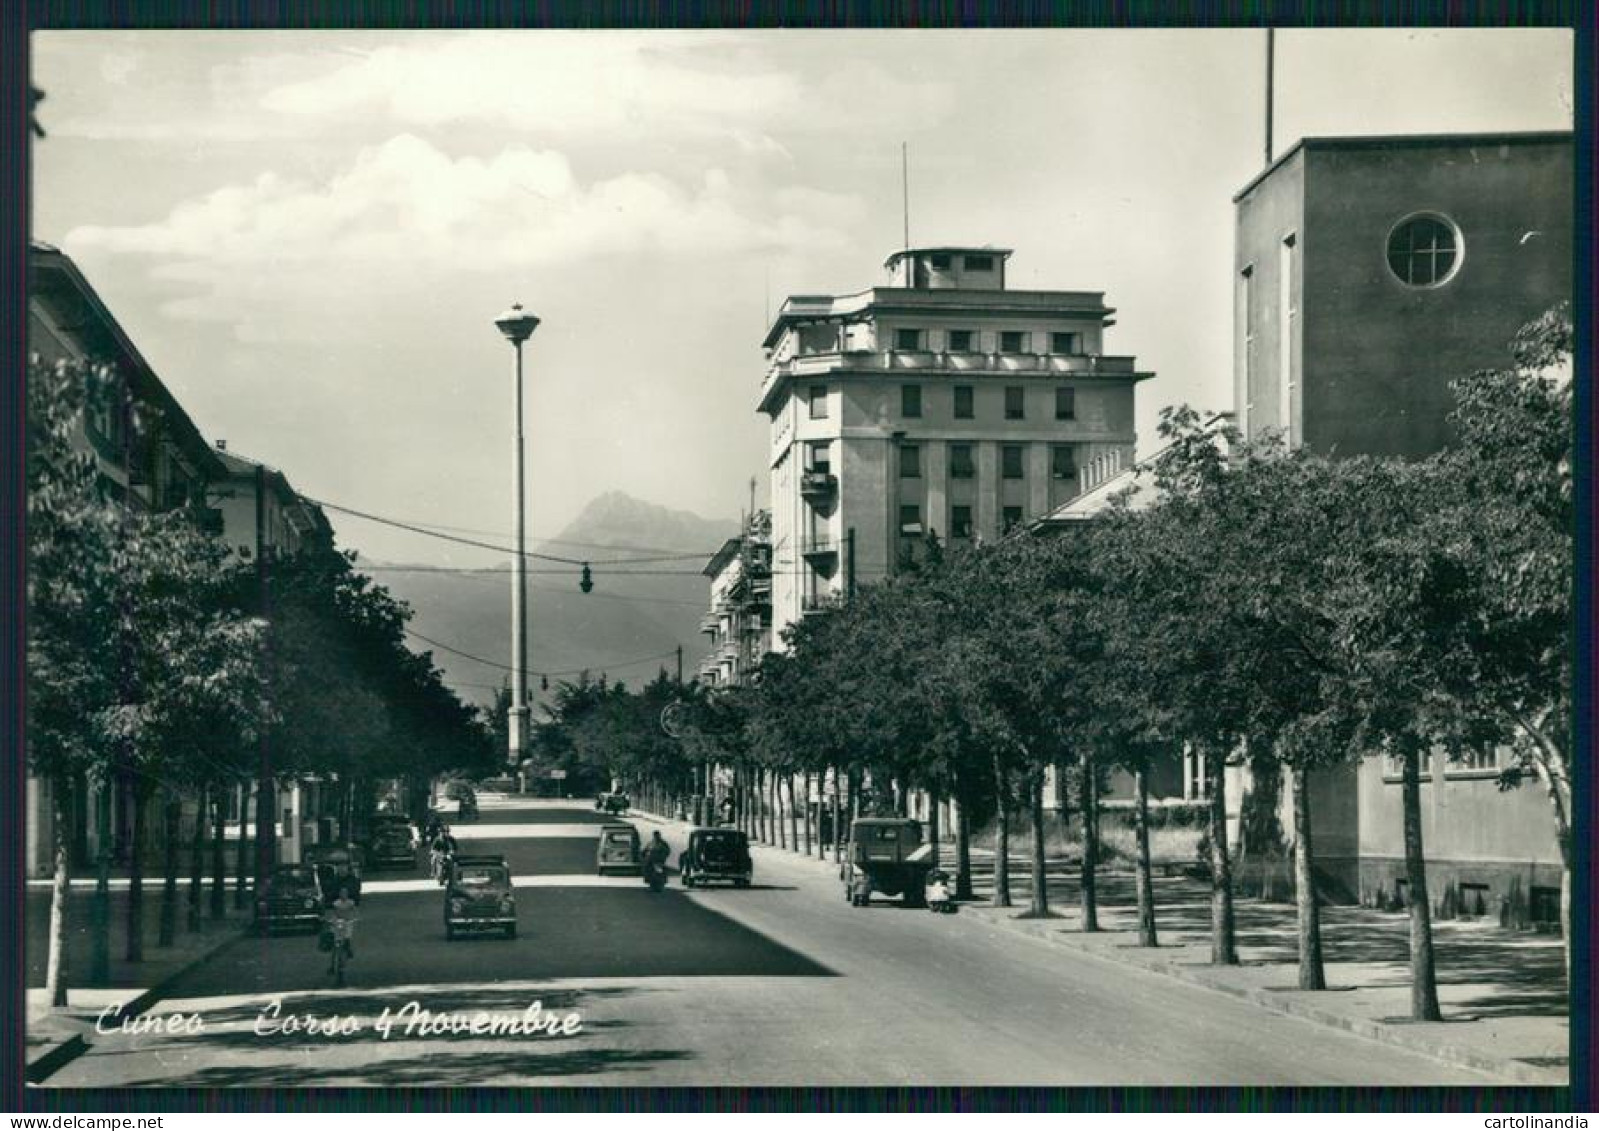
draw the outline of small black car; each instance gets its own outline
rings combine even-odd
[[[403,818],[390,818],[380,817],[374,821],[368,836],[366,852],[368,866],[374,869],[393,866],[408,868],[416,865],[416,852],[409,823]]]
[[[517,936],[516,905],[509,866],[503,855],[459,855],[452,857],[445,891],[444,920],[446,939],[453,941],[460,932],[499,930],[510,940]]]
[[[694,828],[690,833],[687,847],[680,858],[680,869],[683,886],[690,887],[716,882],[727,882],[739,887],[749,887],[753,870],[747,834],[735,828]]]
[[[270,873],[265,882],[256,892],[253,928],[256,933],[267,934],[277,929],[318,929],[321,917],[321,902],[316,875],[309,865],[280,865]]]

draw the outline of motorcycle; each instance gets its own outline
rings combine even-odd
[[[667,881],[667,873],[665,865],[659,861],[651,860],[644,863],[642,873],[644,882],[654,892],[659,892],[663,890]]]

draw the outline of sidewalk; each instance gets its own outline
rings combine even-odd
[[[1099,933],[1082,932],[1075,862],[1052,858],[1046,871],[1052,919],[1022,919],[1030,904],[1031,879],[1025,855],[1011,856],[1011,909],[991,908],[993,854],[973,849],[974,887],[980,901],[962,904],[959,914],[987,926],[1072,948],[1107,961],[1130,965],[1251,1001],[1262,1008],[1293,1015],[1491,1074],[1507,1082],[1555,1086],[1569,1083],[1568,1002],[1560,937],[1502,930],[1496,923],[1466,920],[1433,923],[1439,994],[1443,1023],[1410,1022],[1408,916],[1357,907],[1325,906],[1321,912],[1327,991],[1297,990],[1297,918],[1293,904],[1235,899],[1235,935],[1241,966],[1210,966],[1210,888],[1182,875],[1154,877],[1159,948],[1137,947],[1135,894],[1131,872],[1099,873]],[[757,854],[802,861],[795,852],[751,844]],[[685,831],[688,826],[637,811],[631,814]],[[811,858],[810,865],[831,875],[835,868],[830,853],[826,862]],[[941,850],[946,869],[953,866],[952,845]]]
[[[212,920],[206,904],[199,930],[187,931],[181,907],[172,946],[155,946],[159,922],[160,894],[147,891],[145,903],[144,959],[136,964],[125,961],[127,892],[112,889],[109,977],[93,985],[86,985],[91,953],[91,893],[74,888],[67,925],[69,993],[66,1009],[52,1009],[43,987],[47,952],[49,893],[29,890],[25,901],[26,995],[27,1010],[25,1059],[29,1083],[37,1083],[81,1053],[93,1042],[96,1017],[108,1006],[119,1005],[128,1016],[141,1012],[160,997],[163,985],[238,937],[248,922],[249,910],[234,910],[230,889],[225,918]]]

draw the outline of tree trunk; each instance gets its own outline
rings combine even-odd
[[[1429,900],[1423,851],[1422,820],[1420,801],[1420,743],[1407,737],[1402,742],[1403,773],[1402,782],[1403,825],[1409,907],[1411,964],[1412,968],[1412,1019],[1418,1021],[1440,1021],[1442,1017],[1437,995]]]
[[[166,947],[174,945],[178,902],[178,884],[179,824],[181,817],[181,799],[175,794],[170,794],[164,807],[164,838],[162,902],[160,910],[157,946]]]
[[[252,872],[249,849],[251,841],[247,835],[249,806],[251,791],[250,781],[247,779],[241,782],[239,789],[240,804],[239,813],[239,834],[235,857],[234,908],[241,910],[248,904],[249,878]]]
[[[96,884],[92,907],[91,924],[91,956],[90,983],[103,986],[110,978],[110,894],[112,785],[109,776],[99,785],[99,803],[96,810],[97,843],[96,848]]]
[[[801,785],[803,796],[802,800],[803,810],[802,818],[804,845],[804,854],[808,857],[812,854],[813,848],[811,807],[810,802],[810,775],[808,771],[800,775]]]
[[[211,846],[211,877],[209,907],[209,917],[214,920],[223,919],[226,909],[225,848],[226,788],[220,786],[214,791],[213,806],[213,834]]]
[[[1009,830],[1004,770],[1000,759],[997,754],[994,758],[994,767],[996,786],[996,809],[992,905],[996,907],[1011,907],[1008,864],[1009,844]]]
[[[1082,827],[1082,845],[1080,895],[1081,929],[1086,933],[1100,931],[1097,914],[1097,868],[1099,853],[1099,825],[1097,769],[1093,758],[1085,751],[1079,757],[1080,779],[1080,803]]]
[[[70,895],[70,838],[69,821],[70,801],[65,776],[52,781],[53,835],[53,872],[45,989],[52,1008],[64,1008],[67,1004],[67,979],[69,972],[66,951],[66,924]]]
[[[1136,765],[1134,777],[1135,797],[1135,832],[1137,845],[1136,882],[1139,946],[1151,948],[1158,947],[1157,929],[1150,854],[1148,803],[1148,763],[1142,760]]]
[[[190,845],[190,884],[188,897],[187,930],[194,931],[200,929],[203,885],[203,872],[206,817],[208,802],[208,789],[203,785],[197,788],[195,819]]]
[[[832,815],[831,838],[835,864],[842,862],[842,843],[844,838],[842,824],[842,801],[841,794],[844,787],[843,778],[839,767],[834,766],[834,779],[832,801]]]
[[[1049,914],[1047,879],[1043,785],[1042,772],[1030,772],[1028,787],[1032,829],[1032,882],[1030,914],[1042,918]]]
[[[799,825],[801,817],[798,807],[803,803],[796,793],[795,786],[795,776],[791,772],[788,776],[788,786],[790,810],[790,844],[795,852],[800,852],[800,840]],[[808,835],[806,853],[808,854]]]
[[[1320,928],[1319,909],[1312,866],[1313,852],[1311,809],[1308,794],[1307,770],[1299,766],[1290,766],[1295,841],[1294,860],[1298,929],[1299,966],[1298,987],[1304,990],[1322,990],[1326,988]]]
[[[967,803],[957,800],[958,809],[956,816],[956,866],[957,872],[954,896],[956,900],[973,900],[973,896],[970,845],[970,823]]]
[[[1518,716],[1516,720],[1520,727],[1533,741],[1534,753],[1532,760],[1537,773],[1544,785],[1554,813],[1557,844],[1562,862],[1560,905],[1560,922],[1562,934],[1566,978],[1568,987],[1572,984],[1571,967],[1571,924],[1570,920],[1572,853],[1571,844],[1569,778],[1564,750],[1543,731],[1542,720],[1528,720]]]
[[[1212,964],[1235,965],[1239,963],[1236,949],[1232,886],[1226,824],[1225,753],[1219,747],[1206,749],[1204,753],[1209,800],[1209,826],[1211,877]]]
[[[941,868],[939,802],[939,796],[935,788],[929,788],[928,795],[929,799],[928,828],[928,841],[931,850],[930,855],[931,867],[936,870]]]
[[[143,788],[135,788],[130,799],[132,810],[132,832],[128,855],[129,883],[126,919],[126,933],[125,958],[128,963],[143,962],[144,921],[143,879],[145,839],[149,798]]]

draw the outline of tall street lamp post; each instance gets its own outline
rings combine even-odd
[[[511,700],[508,722],[508,764],[517,772],[519,788],[525,792],[526,780],[521,768],[528,725],[525,542],[525,469],[524,458],[522,345],[539,325],[540,319],[516,304],[494,320],[497,328],[512,343],[514,352],[514,476],[515,492],[514,511],[515,551],[512,574],[512,617]]]

